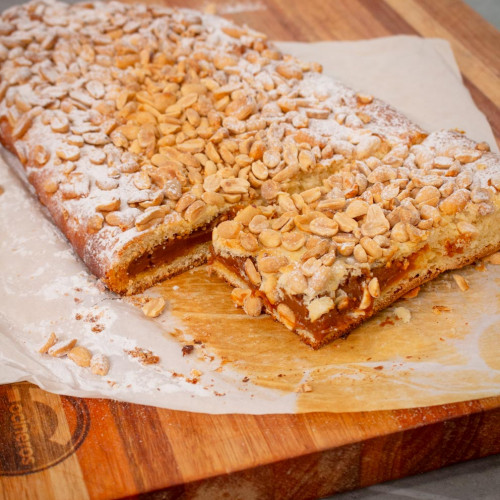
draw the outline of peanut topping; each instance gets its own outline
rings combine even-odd
[[[233,301],[236,305],[243,306],[244,299],[251,295],[251,290],[247,289],[239,288],[234,288],[231,293],[231,297]]]
[[[56,155],[63,160],[72,161],[78,160],[80,157],[80,147],[76,146],[67,145],[67,146],[56,149]]]
[[[373,298],[375,298],[379,297],[380,293],[380,288],[378,279],[376,277],[371,279],[368,285],[368,290],[370,294]]]
[[[230,194],[242,194],[247,193],[248,189],[251,186],[247,180],[239,178],[231,178],[229,179],[223,179],[221,182],[221,187],[224,192]]]
[[[306,237],[301,233],[293,231],[294,232],[287,232],[282,235],[282,245],[286,250],[293,251],[297,251],[301,249],[304,245],[306,241]]]
[[[364,236],[371,237],[381,234],[383,234],[390,229],[390,225],[382,209],[377,205],[370,205],[367,212],[366,218],[364,223],[361,227],[361,231]]]
[[[368,237],[363,237],[359,240],[361,245],[368,255],[376,259],[381,258],[383,254],[382,249],[374,240]]]
[[[43,191],[70,221],[79,221],[85,231],[120,241],[109,252],[119,251],[142,231],[183,231],[208,224],[223,214],[236,218],[219,223],[214,241],[215,250],[252,253],[243,266],[253,286],[260,286],[272,304],[279,303],[282,290],[293,295],[303,295],[312,322],[334,308],[349,308],[350,300],[338,295],[336,289],[350,273],[363,272],[419,250],[441,224],[448,223],[452,231],[475,238],[479,231],[468,221],[471,211],[478,219],[496,210],[500,176],[492,171],[498,162],[485,144],[475,144],[456,133],[442,132],[424,137],[423,131],[371,96],[354,92],[334,83],[327,85],[315,74],[322,68],[281,53],[259,33],[182,10],[110,3],[75,6],[44,3],[10,9],[0,30],[0,107],[12,133],[18,157]],[[377,278],[370,279],[363,292],[360,310],[366,310],[381,293]],[[241,291],[239,301],[250,314],[261,314],[262,300]],[[277,313],[290,329],[296,326],[293,312],[281,303]],[[163,306],[149,301],[150,315]],[[49,133],[51,141],[41,144],[40,138]]]
[[[367,214],[369,206],[367,202],[363,200],[353,200],[346,209],[345,212],[346,215],[351,218],[356,218]]]
[[[239,222],[233,221],[223,221],[217,228],[218,235],[223,238],[228,239],[232,239],[237,237],[241,230],[242,226]]]
[[[262,301],[259,297],[248,295],[243,301],[243,308],[246,314],[250,316],[256,317],[260,315],[262,310],[263,305]]]
[[[258,234],[265,230],[269,228],[269,222],[267,218],[263,215],[258,214],[260,215],[255,215],[250,222],[248,226],[249,230],[254,233]]]
[[[281,243],[281,234],[277,231],[270,229],[265,229],[259,233],[259,240],[262,245],[269,248],[273,248],[278,247]]]
[[[40,166],[42,166],[46,164],[50,157],[50,153],[44,148],[44,146],[40,144],[35,146],[33,154],[33,158],[36,164]]]
[[[315,321],[335,307],[333,300],[329,296],[325,296],[320,298],[315,299],[308,305],[309,317],[310,321],[314,323]]]
[[[314,234],[321,236],[329,237],[333,236],[338,233],[339,226],[337,222],[333,220],[326,217],[317,217],[311,221],[309,225],[310,231]]]
[[[361,301],[359,307],[360,310],[364,310],[368,309],[371,305],[373,301],[372,297],[368,289],[368,287],[364,287],[366,288],[363,288],[363,293]]]
[[[253,285],[259,286],[262,280],[262,279],[254,264],[251,259],[247,259],[245,262],[244,267],[245,272],[247,275],[250,281]]]
[[[407,231],[406,228],[406,224],[402,222],[397,222],[392,229],[391,234],[391,239],[392,239],[398,242],[403,243],[409,240],[409,236]]]
[[[239,222],[243,224],[244,226],[248,226],[252,220],[255,216],[260,214],[260,213],[259,209],[250,205],[239,211],[234,220]]]
[[[340,230],[344,232],[350,232],[354,231],[354,229],[358,228],[358,223],[353,217],[349,217],[346,213],[338,212],[334,215],[334,219],[337,223]]]
[[[447,215],[453,215],[458,212],[462,211],[465,207],[470,198],[470,192],[465,189],[459,189],[442,201],[439,205],[440,211]]]
[[[356,154],[357,158],[361,160],[369,157],[379,148],[381,143],[380,139],[376,136],[364,136],[356,146]]]
[[[436,207],[439,202],[441,194],[437,188],[433,186],[423,186],[420,190],[415,198],[415,202],[419,205],[430,205]]]
[[[250,252],[254,252],[258,250],[259,246],[257,239],[253,234],[245,232],[243,232],[243,231],[239,233],[239,240],[242,247],[246,250]]]
[[[284,275],[281,281],[283,287],[288,294],[293,295],[300,295],[306,292],[308,284],[306,277],[298,270],[296,270]]]
[[[205,218],[207,211],[207,207],[206,203],[201,200],[197,200],[187,208],[184,215],[185,219],[193,225],[197,225],[201,220]]]
[[[288,259],[284,256],[264,256],[258,260],[258,266],[260,271],[266,273],[277,273],[280,269],[288,264]]]
[[[50,123],[50,125],[53,131],[63,133],[68,132],[69,128],[69,122],[68,118],[64,115],[55,115],[52,119]]]
[[[108,201],[100,204],[96,206],[96,211],[109,212],[119,210],[120,206],[120,199],[114,198],[112,198]]]
[[[360,263],[365,263],[369,260],[368,259],[367,253],[362,245],[358,244],[354,246],[353,253],[355,260]]]

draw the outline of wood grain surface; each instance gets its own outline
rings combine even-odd
[[[81,399],[49,394],[30,384],[0,386],[0,499],[99,499],[146,495],[152,498],[166,498],[297,499],[318,497],[442,467],[449,464],[500,452],[500,397],[419,409],[354,413],[313,413],[297,415],[211,415],[180,412],[96,399]],[[227,17],[241,24],[245,23],[275,39],[304,41],[361,39],[398,34],[409,34],[444,38],[450,41],[466,84],[478,106],[488,117],[500,146],[500,33],[462,2],[454,0],[268,0],[235,4]],[[186,6],[229,12],[230,1],[189,0],[181,3]]]

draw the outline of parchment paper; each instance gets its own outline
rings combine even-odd
[[[500,266],[489,266],[482,273],[472,267],[460,272],[471,284],[469,292],[460,292],[449,273],[426,286],[417,298],[399,303],[374,318],[347,338],[316,352],[299,342],[298,338],[268,318],[249,319],[233,307],[229,298],[230,288],[215,277],[207,276],[205,267],[189,272],[147,292],[148,296],[162,294],[169,302],[167,310],[157,320],[146,319],[134,305],[104,290],[89,273],[10,168],[0,162],[0,183],[6,191],[0,198],[0,384],[28,380],[51,392],[88,397],[104,397],[174,409],[213,413],[288,413],[308,411],[355,411],[402,408],[460,401],[500,394],[500,327]],[[406,36],[360,42],[282,43],[281,48],[307,59],[321,61],[325,72],[356,88],[380,96],[429,130],[458,127],[477,140],[486,140],[496,150],[495,141],[486,119],[475,107],[463,84],[447,42]],[[109,376],[99,377],[67,360],[40,355],[37,350],[52,330],[61,338],[75,338],[94,353],[102,352],[111,358]],[[161,358],[158,364],[144,366],[124,352],[137,347],[150,350]],[[412,320],[407,325],[393,315],[399,305],[411,310]],[[197,340],[193,352],[183,357],[182,346]],[[191,314],[192,304],[202,305],[207,314]],[[16,163],[4,153],[9,163]],[[443,306],[439,312],[431,307]]]

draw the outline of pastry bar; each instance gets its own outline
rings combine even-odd
[[[0,20],[0,140],[22,163],[22,171],[51,215],[88,267],[113,291],[131,294],[207,260],[213,230],[215,270],[237,287],[232,296],[252,315],[264,308],[315,348],[343,334],[411,288],[445,270],[455,268],[498,249],[500,242],[498,197],[500,160],[483,144],[476,144],[455,132],[426,133],[395,110],[371,96],[358,93],[321,74],[321,67],[281,53],[261,34],[191,10],[117,3],[84,3],[72,6],[53,1],[37,1],[5,11]]]
[[[221,223],[213,232],[216,272],[236,287],[232,299],[250,315],[259,315],[263,307],[276,319],[295,332],[307,343],[315,348],[344,335],[362,322],[412,289],[447,270],[461,267],[500,249],[500,158],[457,132],[438,132],[391,159],[372,157],[354,161],[323,181],[322,185],[297,194],[279,193],[275,204],[262,207],[249,206],[239,212],[234,220]]]
[[[112,291],[131,294],[208,259],[212,228],[249,204],[272,204],[280,192],[294,193],[312,188],[355,160],[381,158],[390,165],[426,136],[421,129],[387,105],[370,96],[358,94],[321,74],[321,67],[280,53],[262,34],[235,26],[223,19],[189,10],[113,2],[70,5],[46,0],[13,7],[4,12],[0,21],[0,140],[19,159],[26,176],[54,220],[92,272],[102,279]]]

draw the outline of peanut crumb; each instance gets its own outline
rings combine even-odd
[[[411,318],[411,314],[410,310],[404,307],[396,307],[394,311],[395,316],[399,319],[404,323],[406,324],[410,322]]]
[[[77,347],[72,348],[68,354],[68,358],[72,360],[76,365],[83,367],[89,367],[92,359],[92,355],[90,351],[84,347],[80,346],[75,346]]]
[[[160,297],[158,298],[154,298],[150,299],[147,303],[143,305],[142,310],[147,317],[154,318],[158,317],[163,311],[166,305],[166,301]]]
[[[105,355],[101,354],[93,355],[90,361],[90,369],[93,374],[102,376],[106,375],[109,371],[110,366],[109,359]]]
[[[448,307],[446,306],[436,305],[432,307],[433,313],[438,315],[442,313],[440,312],[448,312],[452,310]]]
[[[468,290],[469,289],[469,285],[466,279],[462,276],[458,274],[453,274],[453,277],[456,283],[462,292],[464,292]]]
[[[56,344],[58,340],[57,337],[54,332],[52,332],[43,345],[40,347],[39,352],[43,354],[46,354],[49,350],[51,348]]]
[[[67,355],[77,343],[77,339],[73,339],[69,340],[63,340],[56,343],[48,349],[48,355],[55,357],[63,357]]]

